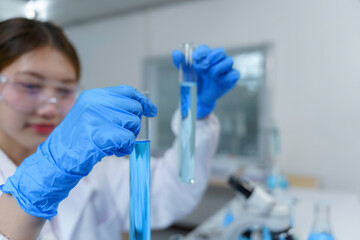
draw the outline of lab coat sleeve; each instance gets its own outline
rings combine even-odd
[[[179,180],[178,171],[179,166],[178,155],[178,147],[179,119],[179,110],[173,115],[172,125],[172,129],[176,137],[171,148],[166,151],[163,157],[156,159],[152,157],[151,161],[151,222],[152,228],[163,228],[167,227],[177,220],[189,214],[196,206],[199,202],[207,186],[210,170],[210,164],[216,151],[218,143],[220,128],[218,120],[216,116],[212,114],[206,119],[197,121],[196,125],[195,168],[195,184],[184,184]]]

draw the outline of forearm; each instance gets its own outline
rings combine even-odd
[[[28,240],[37,238],[45,222],[43,218],[36,217],[26,213],[22,209],[18,204],[15,198],[8,194],[2,194],[0,197],[0,233],[12,240]]]

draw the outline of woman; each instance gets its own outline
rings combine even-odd
[[[128,160],[117,158],[128,154],[132,151],[135,139],[140,129],[140,120],[142,115],[152,117],[156,115],[157,109],[151,102],[133,88],[125,86],[85,91],[75,103],[76,87],[80,74],[80,64],[74,48],[64,35],[61,29],[51,23],[18,18],[0,22],[0,95],[0,184],[4,184],[0,188],[3,193],[0,197],[0,233],[12,239],[34,239],[40,230],[44,239],[117,239],[122,231],[129,229],[129,189]],[[196,183],[192,185],[184,185],[179,182],[177,175],[177,140],[161,159],[151,159],[152,219],[152,228],[165,227],[191,211],[200,199],[207,185],[208,171],[208,162],[214,155],[219,134],[219,125],[215,116],[211,113],[215,106],[216,100],[232,88],[239,77],[239,73],[232,68],[232,59],[228,57],[222,49],[212,50],[204,45],[196,49],[193,56],[199,82],[198,97],[198,115],[196,147]],[[173,51],[174,64],[178,67],[183,57],[180,52]],[[173,130],[177,134],[176,116],[174,117]]]

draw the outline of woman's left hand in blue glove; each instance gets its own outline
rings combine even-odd
[[[95,164],[101,161],[103,157],[115,154],[120,157],[131,153],[134,147],[136,137],[140,130],[141,116],[154,117],[157,113],[157,108],[152,102],[134,88],[126,86],[118,86],[102,89],[93,89],[84,91],[61,123],[39,147],[35,153],[26,158],[16,170],[15,174],[7,179],[4,185],[0,186],[1,191],[12,195],[18,202],[20,207],[28,214],[46,219],[50,219],[57,214],[57,209],[60,202],[67,197],[69,193],[83,177],[88,175]]]
[[[198,96],[197,107],[197,118],[200,119],[207,117],[212,112],[215,107],[217,100],[234,87],[237,80],[239,79],[240,75],[239,71],[233,68],[233,59],[227,55],[223,48],[210,49],[207,45],[202,45],[195,49],[192,56],[194,61],[193,66],[195,70],[197,78],[197,84],[198,88],[197,92]],[[185,57],[182,52],[178,50],[176,50],[172,53],[174,65],[178,68]]]

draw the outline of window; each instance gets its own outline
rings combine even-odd
[[[219,119],[222,126],[220,142],[218,150],[218,154],[224,155],[231,155],[243,159],[253,161],[263,161],[264,151],[269,148],[262,146],[267,142],[262,140],[261,121],[264,121],[265,113],[265,106],[264,101],[265,95],[266,63],[267,51],[267,47],[256,47],[256,48],[227,51],[234,59],[234,67],[240,71],[241,77],[237,83],[235,88],[218,101],[215,112]],[[178,73],[173,65],[170,57],[152,59],[145,62],[145,73],[146,85],[150,86],[150,90],[152,94],[152,100],[158,107],[158,117],[152,120],[152,148],[154,153],[161,153],[171,146],[174,140],[174,136],[171,130],[170,124],[172,116],[178,105],[179,94]]]
[[[251,51],[235,52],[232,54],[234,61],[234,67],[240,71],[241,76],[235,87],[231,91],[218,101],[215,111],[222,125],[221,139],[218,151],[219,154],[227,154],[249,158],[257,158],[259,151],[259,122],[261,99],[261,86],[264,80],[265,69],[264,65],[265,57],[265,53],[260,50],[255,50]]]

